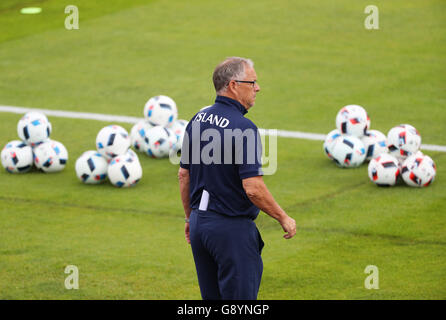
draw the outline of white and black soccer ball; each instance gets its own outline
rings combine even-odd
[[[114,157],[110,162],[108,168],[108,176],[109,180],[114,186],[119,187],[131,187],[137,184],[142,177],[142,168],[140,163],[135,153],[132,154],[128,152],[124,154]]]
[[[360,139],[364,144],[366,152],[366,160],[370,160],[374,158],[383,153],[388,153],[387,143],[387,139],[385,135],[381,132],[377,130],[368,130],[365,135]]]
[[[34,163],[37,168],[45,172],[55,172],[62,171],[65,167],[68,160],[68,154],[67,150],[63,144],[57,141],[53,140],[48,140],[35,147],[33,151],[34,153]]]
[[[358,105],[347,105],[341,109],[338,113],[336,117],[336,126],[339,131],[343,134],[352,135],[356,137],[361,138],[366,132],[370,127],[370,119],[365,109]]]
[[[419,153],[409,157],[403,162],[401,171],[402,177],[406,184],[412,187],[425,187],[430,185],[434,181],[436,174],[436,167],[435,163],[429,156]]]
[[[324,151],[327,157],[332,160],[333,158],[332,154],[332,150],[335,140],[341,137],[341,134],[339,130],[338,129],[334,129],[328,133],[325,139],[323,146]]]
[[[132,127],[130,134],[131,142],[131,146],[136,150],[140,152],[144,152],[147,148],[148,142],[146,137],[146,133],[149,129],[153,127],[152,125],[145,120],[141,120]]]
[[[365,150],[364,145],[360,139],[354,136],[344,135],[339,138],[335,139],[332,149],[332,153],[333,160],[337,165],[341,167],[348,168],[357,167],[361,165],[365,159]]]
[[[372,182],[379,186],[393,186],[395,185],[400,174],[399,164],[397,159],[393,156],[387,153],[383,153],[374,158],[369,162],[368,169],[368,176]]]
[[[25,142],[29,145],[33,147],[49,139],[52,129],[51,123],[49,122],[47,117],[41,112],[36,112],[32,111],[25,114],[19,121],[17,127],[17,132],[20,139]]]
[[[102,155],[109,161],[114,157],[126,153],[130,146],[131,141],[127,131],[122,127],[118,125],[110,125],[101,129],[98,134],[96,138],[96,145],[98,152]]]
[[[401,160],[403,160],[412,155],[416,153],[419,149],[421,145],[421,137],[419,133],[416,128],[411,125],[407,124],[403,124],[393,128],[388,132],[387,137],[387,141],[389,153],[394,156]]]
[[[147,131],[146,136],[148,140],[148,147],[146,153],[150,156],[154,158],[163,158],[169,156],[170,149],[173,149],[175,141],[176,141],[176,137],[172,130],[161,126],[155,126]]]
[[[33,155],[32,148],[22,141],[14,140],[7,143],[2,150],[1,155],[1,161],[3,166],[8,172],[13,173],[23,173],[27,172],[32,168],[33,164]]]
[[[181,150],[181,149],[183,142],[184,135],[186,127],[188,123],[188,121],[181,119],[175,121],[171,128],[174,133],[176,137],[176,142],[174,146],[174,151]]]
[[[98,184],[104,181],[107,177],[108,163],[106,159],[100,153],[96,151],[91,150],[85,152],[76,160],[75,167],[76,175],[83,183],[88,184]]]
[[[153,126],[159,126],[170,127],[176,120],[178,116],[177,107],[175,101],[169,97],[164,95],[161,95],[150,98],[145,105],[144,110],[144,116],[147,121]]]

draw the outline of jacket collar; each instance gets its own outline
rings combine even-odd
[[[240,102],[231,98],[224,96],[222,96],[218,95],[215,101],[215,103],[220,103],[232,106],[234,107],[242,113],[242,115],[245,115],[248,111]]]

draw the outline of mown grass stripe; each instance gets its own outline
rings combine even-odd
[[[128,116],[81,112],[68,111],[43,109],[24,107],[8,106],[0,105],[0,112],[23,114],[30,111],[34,111],[41,112],[49,116],[77,119],[95,120],[109,122],[136,123],[143,119],[141,118]],[[302,132],[298,131],[274,130],[277,134],[278,137],[289,138],[324,141],[326,136],[325,134]],[[446,152],[446,146],[426,144],[422,144],[421,149],[425,150]],[[271,129],[265,129],[259,128],[260,134],[264,135],[269,133]]]

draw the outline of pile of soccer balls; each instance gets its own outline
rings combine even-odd
[[[391,129],[386,136],[378,130],[370,130],[370,119],[365,109],[357,105],[347,105],[338,112],[336,119],[337,129],[331,131],[326,137],[323,147],[326,155],[340,167],[347,168],[358,167],[365,161],[370,161],[368,167],[368,175],[372,182],[379,186],[392,186],[396,184],[400,176],[410,186],[420,187],[427,186],[434,180],[436,173],[436,167],[434,162],[431,158],[420,151],[421,137],[418,131],[412,126],[408,124],[402,124]]]
[[[171,152],[178,152],[181,148],[185,129],[188,122],[185,120],[177,120],[178,113],[176,103],[169,97],[160,95],[150,98],[146,103],[143,111],[144,115],[144,119],[140,121],[132,127],[130,135],[131,139],[131,144],[135,150],[144,153],[153,158],[163,158],[168,157]]]
[[[98,184],[105,181],[108,176],[110,182],[115,186],[120,187],[130,187],[136,185],[142,177],[142,168],[137,155],[130,149],[130,138],[127,131],[122,127],[118,125],[110,125],[101,129],[96,138],[96,144],[97,150],[90,150],[83,153],[76,161],[75,168],[77,177],[85,184]]]
[[[21,140],[15,140],[8,142],[1,152],[1,161],[4,168],[11,173],[24,173],[30,171],[34,166],[44,172],[58,172],[65,168],[68,158],[68,152],[63,144],[50,138],[52,130],[52,126],[45,115],[39,112],[28,112],[18,121],[17,130],[18,135]]]
[[[130,187],[136,185],[142,177],[142,168],[137,155],[129,146],[133,146],[136,150],[154,158],[163,158],[169,156],[170,152],[176,152],[180,150],[187,121],[183,120],[177,120],[177,110],[176,103],[170,98],[166,96],[158,96],[150,98],[143,109],[145,118],[138,122],[132,127],[130,135],[124,128],[118,125],[112,125],[102,128],[96,138],[96,151],[87,151],[77,159],[75,167],[77,176],[85,184],[97,184],[103,182],[107,177],[112,184],[118,187]]]

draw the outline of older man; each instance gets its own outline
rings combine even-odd
[[[232,56],[219,64],[214,70],[213,81],[217,96],[215,104],[196,114],[189,123],[186,130],[179,172],[180,192],[186,217],[185,234],[186,240],[191,244],[202,298],[214,300],[225,299],[256,299],[260,285],[263,269],[261,254],[263,242],[254,221],[260,209],[279,222],[285,233],[284,238],[289,239],[296,235],[296,222],[284,212],[271,195],[263,181],[260,156],[261,150],[257,126],[244,116],[255,103],[256,95],[260,90],[252,60]],[[203,155],[211,157],[212,161],[202,159]],[[208,146],[212,143],[214,147],[210,152]]]

